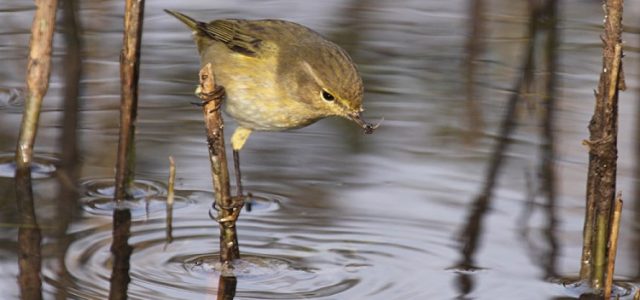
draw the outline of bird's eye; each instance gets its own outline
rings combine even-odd
[[[323,99],[330,102],[335,100],[335,97],[330,93],[323,89],[321,94]]]

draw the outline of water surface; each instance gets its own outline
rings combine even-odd
[[[161,9],[176,9],[203,20],[222,18],[281,18],[305,24],[345,47],[358,65],[366,85],[366,116],[372,120],[384,117],[383,126],[373,135],[365,137],[355,125],[340,119],[326,119],[306,128],[284,133],[253,133],[242,153],[245,189],[256,197],[252,212],[243,212],[237,226],[243,259],[236,264],[236,299],[568,299],[577,298],[581,289],[563,285],[578,276],[588,151],[580,143],[588,136],[587,125],[591,115],[600,66],[602,10],[599,1],[561,1],[557,13],[558,43],[551,52],[556,61],[552,138],[554,193],[548,193],[541,168],[549,135],[544,136],[544,80],[549,74],[545,49],[550,27],[540,27],[534,43],[534,82],[527,97],[516,105],[510,137],[502,138],[500,127],[516,82],[522,73],[530,11],[526,1],[485,1],[479,23],[473,23],[472,1],[240,1],[149,1],[145,11],[137,134],[136,201],[116,213],[115,220],[128,224],[113,235],[114,207],[110,200],[118,130],[119,98],[118,58],[122,37],[123,1],[78,1],[81,71],[77,87],[68,56],[74,49],[68,14],[59,13],[60,26],[55,35],[51,84],[44,103],[36,146],[37,165],[33,173],[35,216],[41,232],[42,288],[45,298],[104,299],[116,285],[109,282],[118,275],[113,268],[119,258],[109,250],[129,231],[130,265],[126,292],[131,299],[212,299],[219,288],[218,225],[210,218],[212,191],[201,110],[191,105],[199,63],[189,31]],[[0,3],[0,130],[0,263],[3,270],[0,285],[6,298],[19,298],[18,237],[30,232],[18,230],[22,212],[17,209],[11,156],[15,147],[23,105],[26,55],[34,6],[17,0]],[[620,121],[618,185],[626,200],[615,277],[625,289],[640,284],[638,204],[638,104],[639,4],[627,1],[624,68],[628,90],[620,94]],[[177,194],[171,239],[167,238],[165,208],[169,154],[177,161]],[[495,181],[486,178],[500,140],[508,142]],[[227,135],[236,125],[227,117]]]

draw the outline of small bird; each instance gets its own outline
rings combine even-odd
[[[328,116],[339,116],[353,121],[363,128],[366,134],[372,133],[379,125],[372,125],[362,119],[363,82],[354,63],[344,50],[307,27],[288,21],[271,19],[261,20],[226,19],[201,22],[176,11],[164,10],[191,28],[201,59],[201,65],[212,64],[216,82],[225,88],[226,96],[224,103],[226,113],[235,119],[238,125],[231,138],[238,196],[242,196],[241,178],[239,164],[239,153],[252,131],[280,131],[304,127]]]

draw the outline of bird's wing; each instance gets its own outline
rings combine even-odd
[[[262,40],[250,34],[245,30],[242,29],[237,20],[216,20],[208,23],[199,22],[196,26],[197,26],[198,31],[213,39],[221,42],[227,45],[228,48],[239,53],[252,56],[259,53]]]

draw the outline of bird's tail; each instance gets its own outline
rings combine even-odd
[[[186,25],[191,29],[195,31],[197,31],[199,22],[194,19],[179,12],[166,9],[164,11],[169,14],[175,17]]]

